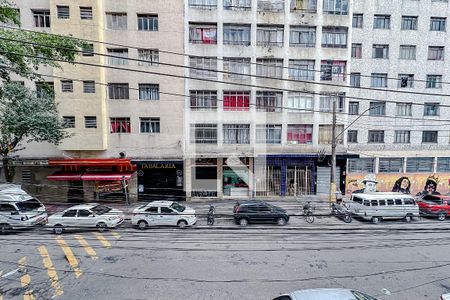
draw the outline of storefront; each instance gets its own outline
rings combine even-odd
[[[192,160],[193,164],[191,167],[191,189],[190,193],[191,197],[218,197],[218,158],[198,158]]]
[[[223,196],[226,197],[228,196],[233,197],[249,197],[250,175],[250,158],[244,157],[239,158],[235,157],[231,157],[229,158],[223,158],[222,161]]]
[[[168,199],[183,200],[185,199],[183,161],[132,161],[137,165],[138,183],[138,201],[144,201],[160,199]]]

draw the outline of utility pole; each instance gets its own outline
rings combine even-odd
[[[337,97],[334,97],[333,100],[332,129],[331,150],[331,164],[330,185],[330,193],[329,197],[330,205],[333,201],[336,191],[336,184],[335,180],[336,176],[336,107],[336,103]]]

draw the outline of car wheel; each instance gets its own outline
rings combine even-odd
[[[372,220],[373,224],[377,224],[381,222],[381,218],[379,217],[372,217]]]
[[[146,229],[148,225],[149,224],[145,221],[144,220],[140,220],[137,224],[139,229],[142,230]]]
[[[245,218],[243,218],[239,220],[239,225],[242,226],[247,226],[248,224],[248,220]]]
[[[186,221],[182,220],[180,220],[177,225],[178,225],[179,228],[184,228],[188,225]]]
[[[101,222],[96,225],[98,226],[96,226],[99,231],[99,232],[103,232],[107,229],[107,225],[103,222]]]
[[[3,223],[4,224],[0,224],[0,234],[4,235],[8,233],[9,233],[9,232],[11,228],[9,224]]]
[[[405,222],[409,223],[410,222],[412,221],[412,216],[410,215],[406,215],[405,218]]]
[[[58,234],[58,235],[62,234],[64,230],[62,225],[58,225],[60,224],[56,225],[53,228],[53,230],[54,234]]]
[[[343,219],[345,223],[351,223],[352,221],[352,216],[348,214],[345,214]]]
[[[285,218],[281,217],[277,219],[277,224],[281,226],[287,225],[285,224],[287,223]]]
[[[437,217],[439,221],[444,221],[446,218],[446,213],[444,212],[440,212]]]

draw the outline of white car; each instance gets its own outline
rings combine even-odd
[[[274,300],[331,300],[329,299],[338,300],[378,300],[373,297],[355,290],[339,288],[320,288],[318,289],[313,289],[301,290],[295,291],[291,293],[282,295],[273,299]]]
[[[140,229],[144,229],[150,226],[178,226],[182,228],[196,224],[197,219],[195,215],[195,210],[191,208],[172,201],[154,201],[134,209],[132,217],[132,224]]]
[[[55,234],[60,234],[66,229],[89,228],[98,228],[100,232],[110,228],[116,228],[123,222],[125,217],[122,211],[111,208],[107,206],[94,203],[89,204],[84,204],[73,206],[61,212],[51,215],[48,219],[47,226],[51,227]]]
[[[440,299],[443,300],[450,300],[450,293],[445,294],[441,295]]]

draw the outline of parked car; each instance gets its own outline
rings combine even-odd
[[[73,206],[61,212],[51,215],[48,219],[47,226],[51,227],[55,234],[60,234],[65,230],[69,229],[88,228],[98,228],[99,231],[103,231],[109,228],[115,228],[122,224],[125,217],[123,212],[106,206],[95,203],[91,203],[89,204],[82,204]]]
[[[249,223],[276,223],[279,225],[285,225],[289,221],[289,217],[285,210],[280,207],[274,206],[263,201],[257,200],[249,200],[247,201],[238,201],[235,205],[233,209],[234,219],[236,223],[242,226],[245,226]]]
[[[2,184],[0,187],[0,233],[4,234],[14,229],[19,229],[46,224],[48,216],[44,205],[39,200],[28,194],[18,185],[8,184]]]
[[[441,295],[440,299],[443,300],[450,300],[450,293],[446,293],[446,294]]]
[[[445,220],[450,214],[450,196],[436,195],[428,194],[430,195],[425,195],[417,201],[419,206],[420,214],[425,216],[436,217],[441,221]]]
[[[274,300],[331,300],[329,299],[338,300],[378,300],[371,296],[355,290],[338,288],[334,289],[330,288],[320,288],[318,289],[311,289],[295,291],[291,293],[282,295],[273,299]]]
[[[132,225],[136,226],[140,229],[144,229],[150,226],[178,226],[181,228],[194,225],[197,221],[195,214],[195,210],[187,206],[171,201],[154,201],[138,207],[134,209],[132,217]]]

